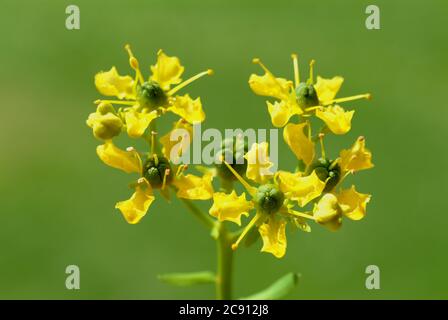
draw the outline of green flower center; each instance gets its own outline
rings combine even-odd
[[[137,88],[137,94],[138,100],[142,106],[151,109],[149,110],[154,110],[155,108],[160,107],[166,105],[167,101],[167,97],[165,93],[158,83],[154,81],[150,80],[150,81],[145,82]]]
[[[314,85],[302,82],[297,86],[296,90],[296,93],[297,101],[300,107],[303,108],[307,108],[319,105],[319,101],[316,90],[315,91]]]
[[[283,192],[279,190],[278,186],[271,184],[267,184],[260,186],[257,190],[254,199],[257,205],[258,209],[265,213],[270,214],[277,212],[282,206],[285,198]]]
[[[163,184],[163,180],[166,179],[165,183],[167,184],[171,182],[173,175],[171,174],[166,175],[167,169],[171,171],[171,167],[169,161],[165,157],[159,156],[150,156],[146,161],[143,167],[143,172],[142,174],[147,180],[150,184],[152,188],[161,188]]]
[[[328,177],[329,179],[327,182],[325,187],[324,192],[328,192],[332,190],[336,185],[339,181],[341,177],[341,170],[339,165],[333,163],[335,162],[328,159],[320,158],[315,161],[308,167],[307,174],[311,174],[314,169],[321,182],[322,181],[326,181]]]

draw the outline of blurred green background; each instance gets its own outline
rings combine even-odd
[[[207,116],[206,127],[223,128],[271,128],[264,100],[251,92],[247,84],[249,75],[261,70],[250,62],[253,57],[259,57],[279,76],[292,78],[291,52],[299,52],[303,74],[311,57],[317,60],[316,71],[323,76],[343,75],[346,79],[340,96],[370,91],[375,100],[344,104],[357,110],[351,133],[328,142],[327,152],[336,156],[339,149],[350,146],[358,135],[366,135],[376,167],[350,178],[360,191],[373,194],[366,218],[359,222],[346,221],[340,232],[332,233],[314,224],[312,233],[289,233],[287,256],[280,260],[259,252],[261,244],[236,251],[235,294],[242,297],[263,288],[288,271],[302,273],[300,285],[288,298],[295,299],[313,299],[448,298],[446,287],[448,282],[446,180],[447,147],[446,109],[447,29],[448,4],[442,1],[219,1],[1,1],[0,19],[1,61],[0,85],[2,106],[0,178],[0,298],[126,298],[147,299],[214,298],[212,285],[177,289],[157,281],[157,273],[215,269],[215,245],[206,232],[176,200],[169,204],[159,197],[140,224],[128,226],[114,206],[116,201],[128,198],[131,192],[126,185],[135,178],[103,165],[95,154],[96,141],[84,121],[94,109],[93,101],[99,97],[93,84],[94,74],[115,64],[121,73],[130,73],[123,45],[130,42],[146,73],[159,48],[179,57],[186,68],[185,77],[210,67],[216,71],[215,76],[203,79],[190,86],[188,92],[193,96],[201,96]],[[71,292],[65,288],[65,266],[75,264],[81,268],[81,290]],[[65,28],[65,7],[70,4],[79,5],[81,12],[81,30],[70,31]],[[373,263],[381,269],[381,290],[365,289],[365,268]],[[372,3],[381,8],[381,30],[367,30],[365,8]],[[280,166],[291,170],[296,162],[293,154],[282,144]]]

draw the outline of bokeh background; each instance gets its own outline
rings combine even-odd
[[[214,298],[213,286],[177,288],[158,282],[156,275],[167,272],[215,270],[215,245],[201,225],[176,200],[169,204],[159,198],[139,225],[128,225],[114,207],[115,201],[127,199],[131,192],[127,186],[133,177],[104,166],[95,155],[96,141],[84,121],[94,109],[93,100],[98,99],[93,83],[94,74],[115,64],[121,73],[130,72],[123,44],[130,42],[146,73],[159,48],[180,57],[188,76],[209,67],[215,69],[215,75],[191,85],[188,91],[194,96],[201,95],[207,116],[206,127],[223,128],[271,128],[264,100],[251,92],[247,84],[249,74],[261,71],[250,61],[259,56],[277,75],[292,78],[291,52],[299,52],[303,73],[311,57],[317,60],[316,71],[323,76],[343,75],[346,79],[341,96],[370,91],[375,99],[345,104],[357,110],[351,133],[328,142],[328,153],[336,155],[339,149],[350,145],[358,135],[366,135],[368,147],[374,152],[375,169],[357,174],[351,180],[361,191],[373,194],[366,218],[359,222],[346,221],[340,232],[332,233],[316,225],[311,233],[289,233],[287,256],[281,260],[259,253],[260,243],[236,252],[235,295],[245,296],[262,289],[287,272],[294,271],[302,274],[298,288],[287,297],[293,299],[361,299],[448,298],[446,287],[448,282],[446,181],[447,147],[446,70],[448,5],[443,1],[331,1],[254,1],[104,1],[1,1],[0,22],[1,155],[0,160],[0,298],[105,298],[147,299]],[[65,266],[76,263],[81,269],[81,290],[71,292],[65,288]],[[65,28],[65,7],[70,4],[79,5],[81,12],[81,30],[70,31]],[[381,8],[381,30],[366,30],[364,8],[373,3]],[[373,263],[381,269],[381,290],[365,289],[365,268]],[[284,145],[280,150],[280,167],[291,170],[295,163],[293,154]]]

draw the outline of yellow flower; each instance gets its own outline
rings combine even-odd
[[[313,160],[315,156],[315,145],[312,141],[310,137],[304,134],[304,129],[307,125],[309,128],[309,123],[305,123],[293,124],[290,123],[285,126],[283,132],[283,136],[285,141],[290,148],[298,159],[303,161],[308,166]]]
[[[253,62],[259,64],[266,74],[261,76],[252,74],[249,79],[250,88],[258,95],[272,97],[278,100],[273,103],[267,102],[269,112],[273,125],[277,127],[282,127],[286,125],[292,116],[297,115],[305,117],[310,116],[315,110],[317,116],[322,119],[333,132],[337,134],[342,134],[350,130],[350,123],[353,112],[346,112],[339,106],[335,109],[333,105],[338,103],[360,99],[369,99],[371,94],[364,94],[342,98],[335,98],[344,80],[342,77],[338,76],[328,79],[318,76],[316,83],[314,80],[314,59],[310,63],[310,73],[306,82],[301,82],[297,55],[293,53],[294,82],[281,78],[275,77],[261,62],[258,58],[253,60]],[[343,122],[338,124],[339,120]]]
[[[360,220],[365,216],[367,203],[370,201],[371,195],[358,193],[353,184],[350,189],[342,190],[337,194],[330,193],[324,194],[314,208],[314,215],[316,222],[323,225],[332,231],[338,230],[342,224],[342,217],[345,216],[352,220]]]
[[[273,164],[270,160],[268,154],[268,142],[263,142],[259,144],[255,142],[251,147],[251,148],[245,156],[246,161],[247,159],[247,164],[246,177],[258,183],[263,183],[272,178],[273,174],[271,170]]]
[[[96,103],[110,103],[124,106],[121,112],[124,114],[123,119],[126,122],[127,132],[133,138],[142,136],[154,118],[167,111],[173,112],[192,124],[198,122],[204,121],[205,117],[200,98],[193,99],[187,94],[180,96],[177,92],[196,80],[206,75],[212,75],[212,70],[204,71],[182,82],[181,75],[183,74],[184,68],[177,57],[169,57],[160,49],[157,55],[157,60],[156,64],[151,66],[152,74],[146,82],[139,68],[138,60],[134,56],[129,45],[126,45],[126,49],[129,55],[129,61],[131,66],[135,71],[135,78],[128,76],[120,76],[114,66],[110,71],[97,73],[95,79],[95,85],[100,93],[107,96],[116,96],[121,100],[97,100]]]
[[[130,199],[117,203],[116,208],[121,211],[127,222],[133,224],[139,222],[144,215],[155,198],[153,194],[153,189],[160,189],[162,196],[169,198],[167,186],[172,185],[177,188],[177,195],[179,198],[192,199],[209,199],[213,197],[212,174],[204,174],[201,178],[190,174],[184,175],[185,165],[173,168],[178,172],[173,176],[172,166],[169,161],[165,158],[156,154],[149,155],[144,164],[143,164],[139,154],[134,148],[130,147],[125,151],[115,146],[111,140],[107,140],[104,144],[97,147],[97,153],[100,159],[107,165],[123,171],[127,173],[138,173],[140,176],[134,184],[135,191]]]
[[[355,110],[350,111],[346,111],[338,105],[333,105],[325,108],[316,110],[316,116],[324,121],[330,130],[335,134],[341,135],[347,133],[351,128],[351,121]]]
[[[315,219],[311,215],[294,210],[291,201],[296,201],[302,205],[319,196],[325,185],[314,173],[308,177],[296,177],[292,174],[285,172],[277,172],[275,176],[279,179],[273,179],[273,173],[269,175],[251,174],[254,169],[248,169],[247,176],[260,183],[258,187],[251,186],[231,165],[224,161],[225,165],[242,184],[252,198],[247,201],[244,193],[238,196],[234,190],[229,194],[218,192],[213,195],[214,201],[209,213],[221,221],[227,220],[240,225],[242,216],[247,216],[251,209],[256,208],[256,214],[244,228],[232,247],[234,251],[242,240],[253,227],[257,226],[263,242],[262,251],[271,253],[278,258],[284,257],[286,249],[286,243],[285,226],[288,220],[293,221],[296,226],[305,231],[310,231],[304,219]],[[267,156],[268,143],[254,144],[248,154],[248,167],[250,164],[250,157],[260,150],[263,155]],[[254,168],[270,168],[272,164],[267,160],[263,165],[257,163]]]
[[[246,200],[245,193],[242,193],[239,197],[234,190],[229,194],[221,192],[217,192],[213,194],[213,205],[208,212],[213,216],[217,218],[221,221],[225,221],[225,220],[233,222],[241,226],[241,215],[248,216],[251,209],[253,209],[253,203]]]
[[[120,134],[123,126],[123,122],[120,117],[116,114],[114,109],[112,105],[108,104],[102,103],[97,108],[96,112],[90,114],[86,122],[88,126],[92,128],[94,136],[98,139],[103,140],[109,140]]]
[[[347,150],[342,150],[340,154],[340,166],[343,171],[357,171],[371,168],[374,166],[371,161],[372,155],[370,151],[365,148],[365,138],[362,136],[357,138],[357,140],[351,148]]]

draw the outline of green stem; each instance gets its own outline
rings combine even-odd
[[[216,298],[219,300],[227,300],[232,299],[232,278],[233,256],[233,251],[231,248],[231,238],[229,233],[225,228],[224,224],[221,223],[219,227],[219,235],[217,241],[217,264],[216,287]]]

